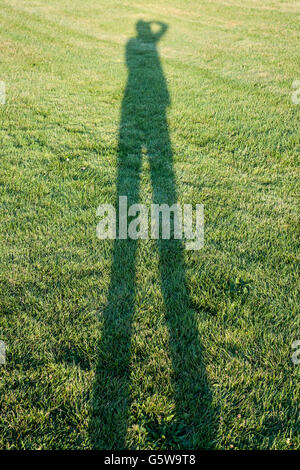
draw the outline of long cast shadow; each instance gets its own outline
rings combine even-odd
[[[137,36],[128,41],[126,49],[126,61],[128,69],[128,81],[122,104],[118,153],[117,202],[119,196],[128,196],[128,206],[139,201],[142,148],[146,148],[151,170],[151,180],[154,203],[171,205],[178,202],[172,160],[172,149],[168,129],[166,114],[170,99],[156,44],[167,30],[167,24],[155,22],[160,27],[157,33],[152,32],[151,23],[140,20],[137,24]],[[211,403],[212,399],[202,359],[201,345],[196,320],[196,315],[191,306],[186,283],[182,241],[173,239],[158,241],[160,276],[170,340],[170,348],[173,370],[173,384],[176,407],[175,417],[169,429],[163,428],[167,448],[213,448],[214,415]],[[93,447],[99,449],[126,449],[126,434],[130,401],[130,354],[132,319],[134,308],[137,242],[133,240],[115,240],[114,247],[111,281],[105,312],[101,343],[99,347],[99,358],[94,387],[90,431]]]

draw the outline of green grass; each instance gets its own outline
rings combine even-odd
[[[150,1],[0,0],[0,79],[7,84],[7,104],[0,105],[1,205],[0,339],[7,344],[7,363],[0,367],[0,448],[5,449],[200,449],[299,449],[299,367],[291,363],[291,343],[299,337],[297,252],[299,236],[299,106],[291,103],[292,81],[300,78],[299,1],[259,0]],[[133,202],[172,201],[205,205],[205,248],[194,252],[183,250],[180,243],[147,241],[103,242],[96,238],[96,209],[100,203],[113,203],[123,191]],[[169,29],[157,45],[161,68],[144,69],[134,61],[137,73],[127,85],[126,43],[136,36],[135,26],[138,19],[162,21]],[[157,85],[158,95],[148,94],[147,116],[139,114],[139,100],[148,88],[146,79],[152,77],[150,91]],[[167,91],[171,102],[165,119]],[[139,133],[144,126],[147,148]],[[122,98],[129,88],[131,101]]]

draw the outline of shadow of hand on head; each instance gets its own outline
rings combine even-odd
[[[164,23],[157,21],[152,21],[148,22],[141,20],[139,20],[136,25],[137,35],[138,39],[140,39],[146,42],[156,42],[160,40],[162,36],[167,32],[168,26]],[[157,26],[159,27],[158,31],[154,31],[156,30],[151,26]]]

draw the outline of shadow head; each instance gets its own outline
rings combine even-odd
[[[136,22],[137,37],[140,39],[145,42],[154,42],[158,40],[163,32],[168,28],[165,24],[155,21],[148,21],[140,20]]]

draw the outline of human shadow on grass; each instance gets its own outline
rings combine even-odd
[[[139,202],[141,165],[143,148],[147,151],[151,172],[153,203],[171,205],[178,202],[172,160],[172,151],[166,115],[170,99],[156,44],[168,29],[166,24],[154,22],[160,30],[153,32],[152,23],[139,20],[137,24],[137,36],[128,41],[126,49],[126,61],[128,69],[128,80],[122,104],[118,151],[117,201],[120,196],[128,196],[128,206]],[[151,417],[144,425],[150,437],[163,444],[164,448],[213,448],[214,413],[212,406],[212,397],[206,377],[196,319],[197,314],[192,308],[186,283],[182,241],[174,240],[158,240],[160,278],[169,333],[174,395],[176,406],[173,420],[168,424],[157,421]],[[90,434],[93,447],[99,449],[124,449],[128,447],[126,436],[131,402],[130,389],[130,354],[132,326],[135,292],[137,241],[129,239],[114,241],[113,258],[110,286],[104,315],[102,337],[99,349],[99,358],[94,385],[90,426]]]

